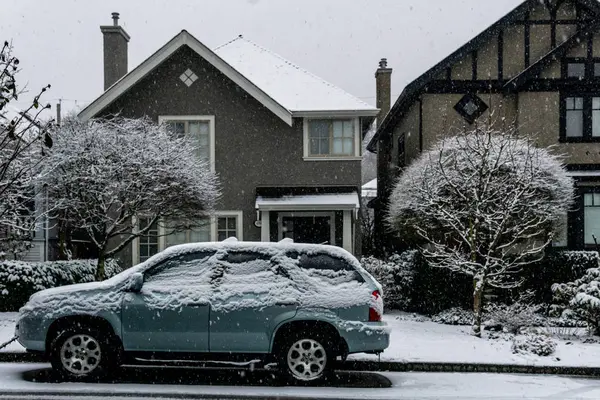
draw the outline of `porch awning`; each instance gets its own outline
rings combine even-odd
[[[360,208],[360,202],[358,194],[355,192],[350,193],[331,193],[304,195],[289,195],[278,197],[269,197],[257,196],[256,201],[256,209],[266,211],[288,211],[341,210],[354,210]]]

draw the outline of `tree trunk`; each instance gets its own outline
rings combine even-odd
[[[481,331],[482,311],[484,287],[484,276],[474,277],[474,309],[473,307],[474,317],[472,329],[472,334],[477,337],[481,338]]]
[[[105,262],[106,258],[105,255],[104,250],[100,250],[98,256],[96,275],[95,277],[96,281],[101,281],[105,280],[106,277],[105,272]]]

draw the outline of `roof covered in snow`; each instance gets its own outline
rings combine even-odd
[[[362,197],[366,197],[368,198],[373,197],[377,197],[377,179],[373,179],[362,186]]]
[[[240,36],[212,51],[187,31],[183,30],[148,58],[110,87],[99,97],[78,114],[82,120],[93,118],[142,79],[164,62],[183,46],[187,46],[212,65],[289,125],[292,126],[293,117],[376,117],[378,109],[349,94],[341,89],[312,74],[278,55]]]
[[[377,112],[376,108],[339,88],[307,71],[277,54],[243,37],[239,37],[215,49],[215,53],[281,105],[292,112],[333,111],[358,111]]]

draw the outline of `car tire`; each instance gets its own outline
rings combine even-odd
[[[118,367],[120,350],[115,345],[111,335],[100,329],[83,326],[74,326],[60,330],[51,342],[50,349],[50,361],[53,368],[62,379],[80,381],[98,380],[107,377]]]
[[[281,376],[287,383],[299,385],[313,385],[322,383],[331,380],[333,376],[334,366],[336,362],[335,346],[335,342],[330,334],[314,332],[299,332],[291,334],[284,339],[279,347],[277,356],[279,369]]]

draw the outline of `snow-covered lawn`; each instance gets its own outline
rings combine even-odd
[[[585,343],[581,340],[566,340],[556,339],[558,343],[557,349],[554,355],[547,357],[516,355],[511,353],[511,342],[499,339],[478,339],[469,335],[470,327],[466,326],[449,326],[423,320],[404,313],[389,313],[384,315],[384,319],[392,328],[390,347],[381,356],[381,361],[420,362],[442,362],[531,365],[546,366],[600,367],[600,344],[594,343]],[[17,313],[0,313],[0,343],[7,341],[13,336]],[[376,355],[358,354],[349,358],[357,360],[377,360]],[[20,352],[24,350],[17,342],[0,351]]]
[[[122,383],[60,383],[30,382],[31,377],[45,376],[36,370],[49,368],[48,364],[0,364],[0,397],[13,394],[21,398],[40,398],[44,395],[51,395],[62,398],[68,395],[80,395],[86,399],[97,398],[153,397],[202,398],[210,399],[234,396],[239,399],[249,395],[254,399],[288,398],[327,399],[446,399],[538,399],[542,398],[566,400],[577,399],[600,399],[600,385],[597,380],[559,376],[543,376],[496,374],[416,373],[343,373],[331,387],[283,387],[264,379],[264,373],[257,371],[249,374],[244,378],[236,377],[236,372],[227,372],[229,378],[222,382],[215,382],[198,371],[198,381],[183,385],[175,378],[167,383],[163,380],[153,383],[152,378],[130,378],[127,370],[123,371]],[[24,380],[24,373],[30,377]],[[374,382],[382,385],[370,385]],[[155,371],[149,375],[159,373]]]

